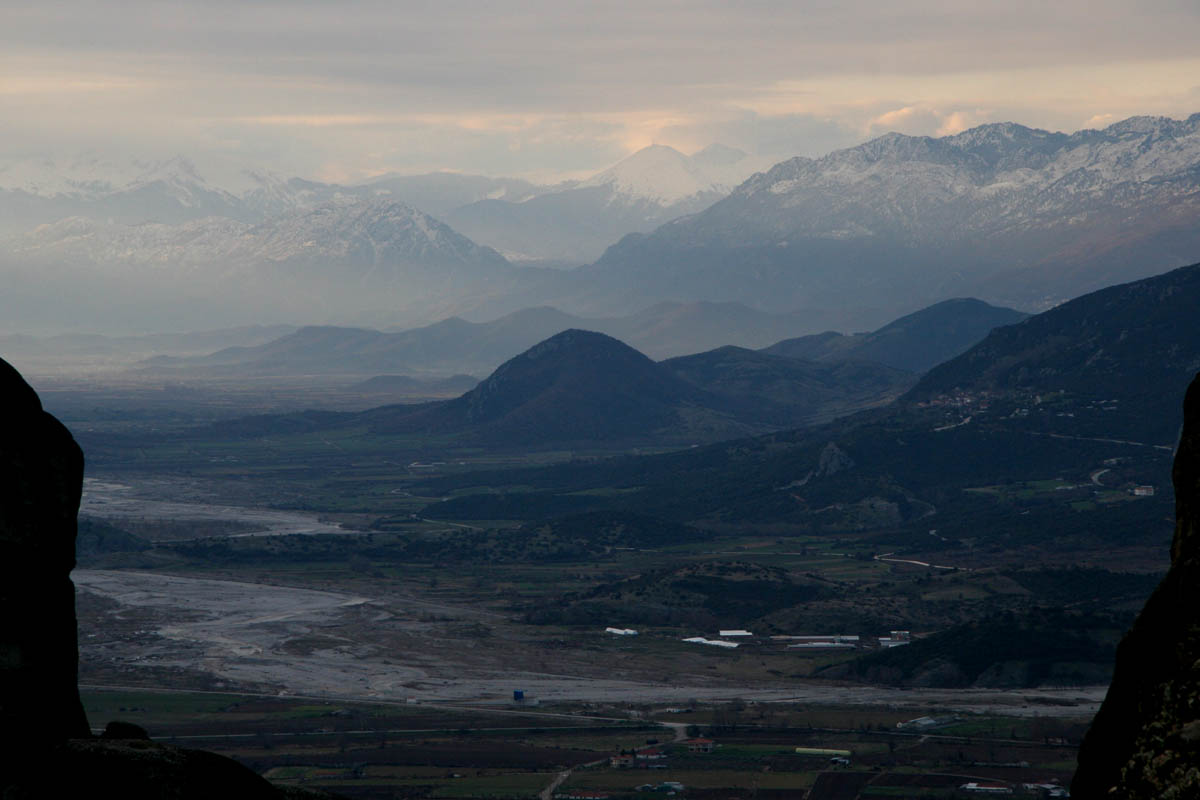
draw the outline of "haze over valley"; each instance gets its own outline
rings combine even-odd
[[[667,146],[653,145],[584,181],[553,187],[449,174],[386,178],[345,188],[295,179],[272,183],[272,204],[264,203],[262,186],[236,194],[213,188],[182,158],[129,180],[50,182],[14,172],[0,174],[12,226],[0,249],[10,288],[4,300],[10,328],[106,333],[149,329],[178,331],[255,324],[328,324],[412,327],[455,315],[483,321],[542,304],[579,316],[620,316],[661,303],[739,303],[757,311],[810,316],[794,333],[866,329],[949,297],[969,296],[1026,310],[1040,310],[1089,290],[1185,264],[1196,246],[1200,114],[1182,120],[1136,118],[1068,136],[1008,123],[991,124],[939,139],[892,134],[817,159],[793,158],[749,177],[755,158],[717,145],[688,157]]]
[[[596,6],[517,0],[504,5],[121,3],[0,11],[0,395],[9,429],[0,439],[0,604],[9,623],[0,636],[0,793],[292,798],[749,798],[1190,797],[1198,793],[1195,519],[1200,512],[1200,193],[1200,13],[1185,4],[1060,3],[1036,11],[1006,3],[621,3]]]

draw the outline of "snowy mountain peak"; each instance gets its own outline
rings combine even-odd
[[[636,152],[612,167],[582,182],[581,187],[609,186],[619,194],[666,204],[671,204],[702,193],[720,191],[687,156],[671,147],[663,145],[652,145]]]
[[[143,168],[141,172],[131,183],[140,184],[158,181],[206,183],[205,179],[200,175],[194,163],[181,154],[165,160],[156,162],[134,162],[135,166]]]
[[[720,144],[713,144],[691,156],[665,145],[651,145],[636,152],[612,167],[582,182],[581,187],[610,186],[617,194],[667,205],[707,195],[725,194],[756,170],[757,163],[743,152]]]
[[[1104,133],[1120,136],[1130,134],[1140,135],[1169,132],[1174,133],[1176,128],[1182,126],[1186,127],[1188,123],[1176,121],[1166,116],[1135,116],[1116,123],[1104,129]]]
[[[916,306],[949,291],[979,295],[1011,305],[1044,306],[1076,293],[1194,260],[1200,241],[1200,116],[1183,121],[1145,117],[1068,135],[1007,123],[982,126],[942,139],[891,134],[814,160],[794,158],[746,181],[728,197],[700,213],[679,219],[643,239],[630,238],[612,247],[595,267],[630,279],[652,271],[662,286],[687,287],[698,300],[715,296],[759,303],[763,297],[786,298],[795,307],[854,302],[894,303],[903,295]],[[744,269],[738,272],[728,266],[753,263],[763,277],[753,294]]]
[[[423,262],[486,263],[498,267],[507,265],[503,257],[490,248],[479,245],[432,217],[400,201],[383,197],[364,201],[347,198],[276,218],[254,227],[249,233],[248,240],[254,242],[254,259],[261,261],[315,260],[328,259],[367,262],[419,260]]]

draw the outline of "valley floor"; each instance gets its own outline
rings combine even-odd
[[[614,679],[606,659],[580,658],[577,652],[554,660],[535,642],[531,648],[510,619],[476,607],[429,601],[388,592],[375,597],[248,582],[185,577],[138,571],[79,569],[72,574],[86,608],[91,597],[114,602],[104,611],[82,616],[80,635],[84,661],[103,661],[139,682],[137,666],[207,674],[220,688],[258,688],[282,695],[336,699],[476,703],[504,703],[515,688],[542,702],[638,703],[741,700],[923,708],[931,706],[963,712],[1029,716],[1044,714],[1048,706],[1068,707],[1079,716],[1091,716],[1104,698],[1105,687],[1040,688],[1016,691],[993,689],[903,689],[822,682],[753,680],[741,685],[699,674],[674,674],[668,682],[651,676],[661,665],[655,653],[665,642],[647,642],[644,670],[624,659],[620,669],[629,679]],[[596,641],[580,643],[594,656],[603,656],[607,642],[599,631],[579,636]],[[639,642],[622,647],[624,656],[644,645]]]

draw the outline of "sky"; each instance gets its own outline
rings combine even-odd
[[[346,182],[389,172],[418,173],[442,169],[552,181],[589,175],[648,144],[667,144],[689,153],[716,141],[771,159],[820,155],[893,130],[914,135],[947,135],[984,122],[1005,121],[1070,132],[1144,114],[1185,117],[1200,110],[1200,4],[1192,0],[991,2],[746,0],[742,2],[511,0],[500,2],[383,2],[302,0],[39,2],[0,0],[0,158],[58,157],[83,152],[161,159],[181,153],[199,163],[251,165],[283,174]]]

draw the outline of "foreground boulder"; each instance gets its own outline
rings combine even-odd
[[[43,409],[35,392],[10,365],[0,359],[0,744],[7,753],[31,744],[91,735],[77,690],[77,640],[73,585],[68,576],[75,563],[76,516],[82,492],[83,454],[66,428]]]
[[[1200,374],[1186,393],[1183,433],[1174,459],[1173,477],[1176,494],[1176,524],[1169,571],[1118,648],[1114,676],[1108,695],[1082,745],[1071,795],[1079,800],[1114,798],[1126,800],[1200,797]]]

